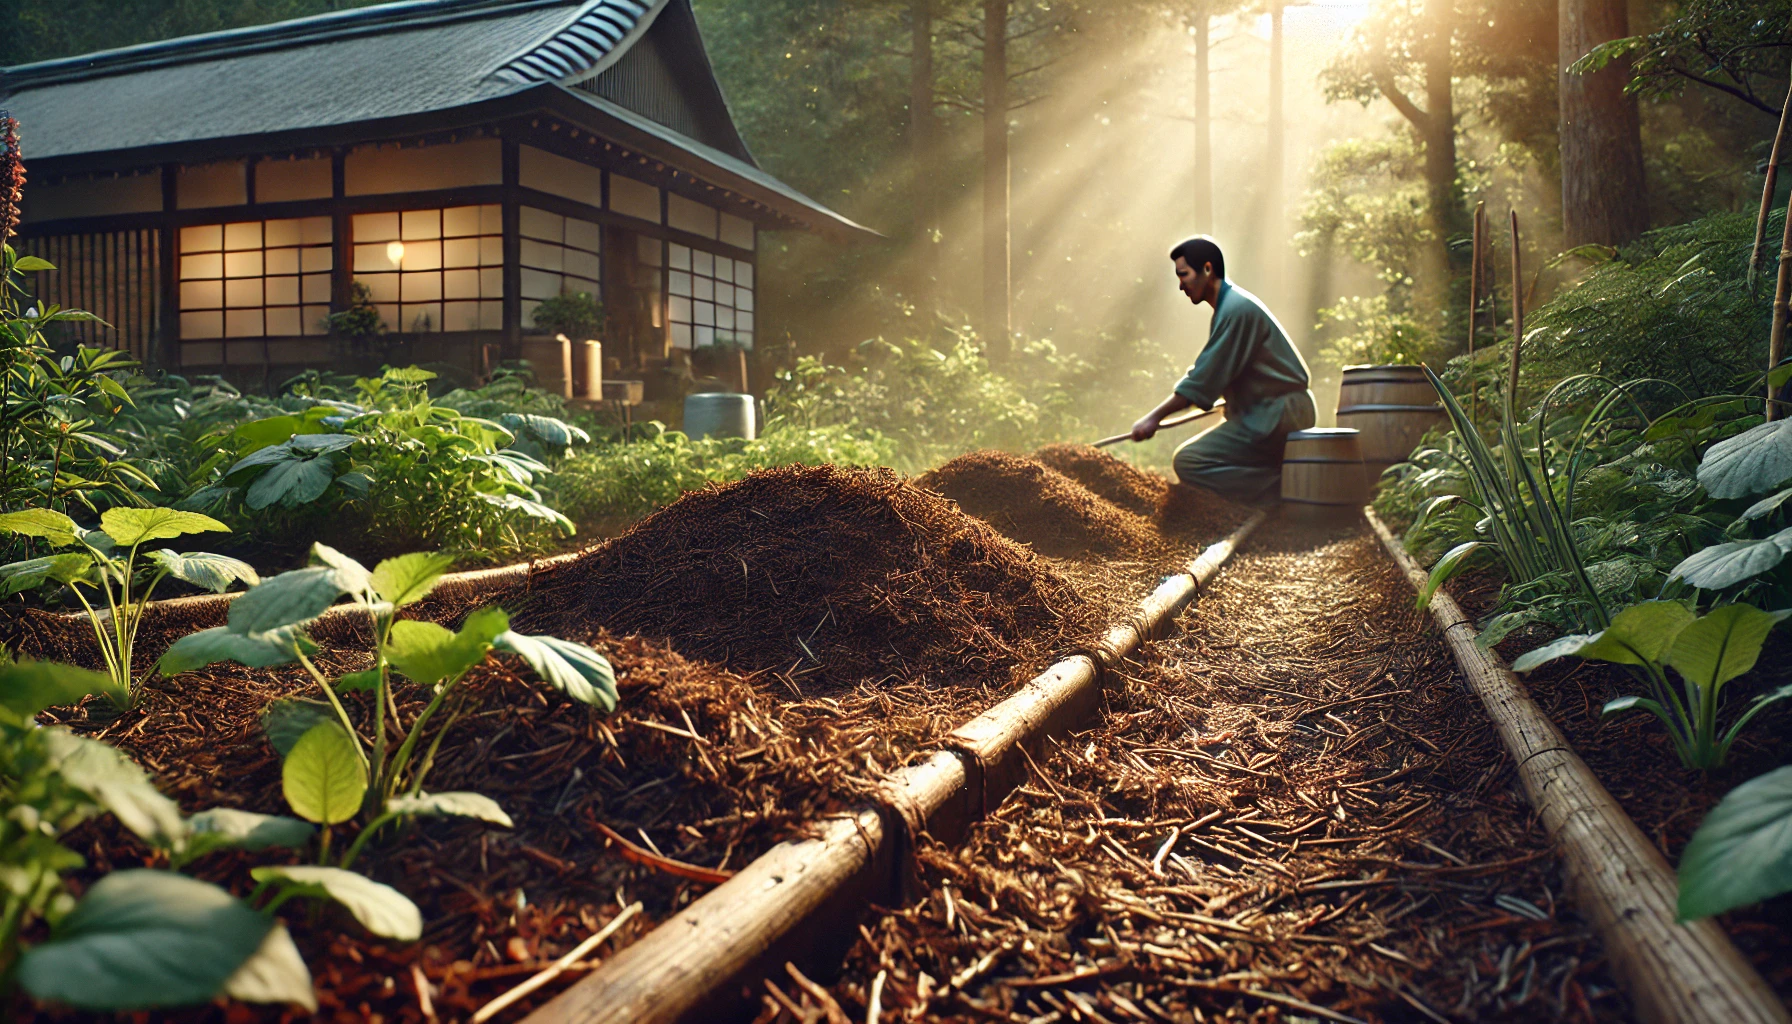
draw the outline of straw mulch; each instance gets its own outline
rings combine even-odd
[[[845,977],[819,998],[788,982],[766,997],[762,1022],[798,1019],[805,1013],[863,1020],[877,979],[883,1020],[972,1021],[1524,1021],[1629,1019],[1589,929],[1563,901],[1563,879],[1484,714],[1456,684],[1452,661],[1411,606],[1410,589],[1364,528],[1321,534],[1266,525],[1185,619],[1186,636],[1155,646],[1123,669],[1101,725],[1068,741],[957,850],[925,844],[920,852],[922,901],[873,919],[850,954]]]
[[[967,513],[986,522],[1005,535],[1029,545],[1042,554],[1074,558],[1162,552],[1164,540],[1147,519],[1119,507],[1069,477],[1033,459],[989,449],[960,456],[916,478],[916,484],[952,500]]]

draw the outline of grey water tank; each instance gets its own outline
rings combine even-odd
[[[694,393],[686,396],[684,404],[684,433],[693,439],[708,437],[738,437],[751,440],[756,437],[755,399],[749,394],[723,393]]]

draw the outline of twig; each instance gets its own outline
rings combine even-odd
[[[643,909],[643,904],[637,901],[620,912],[598,932],[589,937],[545,969],[481,1007],[472,1018],[473,1024],[482,1024],[505,1009],[548,983],[591,952],[613,935],[624,924]],[[419,987],[420,1000],[427,1000],[426,984]]]
[[[587,812],[589,823],[598,831],[617,846],[622,857],[632,862],[656,869],[664,873],[708,884],[720,885],[733,877],[734,871],[706,868],[658,855],[633,843],[603,823],[598,821]]]

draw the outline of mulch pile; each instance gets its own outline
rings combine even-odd
[[[770,700],[752,680],[717,666],[684,658],[661,643],[588,631],[578,635],[606,653],[617,670],[620,701],[615,715],[601,718],[518,673],[510,658],[480,668],[465,682],[470,711],[448,734],[427,784],[432,791],[472,790],[496,799],[515,821],[514,831],[436,820],[371,844],[356,866],[414,899],[427,925],[418,944],[381,942],[335,912],[282,914],[313,972],[324,1021],[423,1021],[425,1000],[440,1020],[462,1019],[580,943],[636,900],[645,908],[587,962],[504,1014],[509,1021],[553,998],[609,953],[630,943],[714,885],[628,861],[606,844],[593,823],[601,822],[636,844],[687,865],[723,873],[739,867],[873,784],[919,743],[933,741],[972,712],[913,683],[871,694],[860,707],[832,699]],[[273,699],[318,697],[315,684],[295,669],[257,670],[224,663],[155,684],[138,709],[110,721],[88,717],[95,704],[45,716],[128,751],[189,814],[215,805],[284,814],[279,760],[259,725],[259,714]],[[113,869],[154,865],[156,855],[108,817],[85,825],[68,843],[89,860],[74,888]],[[275,850],[208,856],[189,870],[240,893],[252,890],[251,867],[299,859]],[[318,630],[326,671],[364,667],[364,647],[346,643],[344,629]],[[301,1020],[302,1012],[235,1006],[230,1020]],[[22,997],[12,1007],[16,1019],[93,1019],[90,1015],[35,1009]],[[427,696],[417,687],[396,691],[401,720],[413,720]],[[157,1013],[179,1022],[219,1019],[212,1007]],[[372,719],[368,694],[343,696],[358,721]]]
[[[1424,635],[1406,583],[1365,529],[1286,528],[1266,524],[1190,613],[1183,636],[1154,646],[1119,672],[1101,723],[1038,759],[1039,770],[956,850],[923,843],[921,901],[875,915],[849,956],[846,975],[819,1000],[789,982],[766,999],[760,1020],[863,1019],[875,988],[884,1020],[966,1021],[1611,1021],[1632,1019],[1589,928],[1563,900],[1563,877],[1484,713],[1459,687],[1449,653]]]
[[[1057,443],[1041,448],[1032,455],[1033,459],[1073,479],[1104,499],[1138,516],[1153,518],[1159,515],[1172,485],[1170,481],[1161,475],[1144,471],[1095,447],[1084,444]]]
[[[915,483],[956,502],[963,511],[987,522],[1007,536],[1028,544],[1042,554],[1060,557],[1116,556],[1136,558],[1163,552],[1164,540],[1147,519],[1119,507],[1068,476],[1036,460],[989,449],[960,456],[916,478]]]
[[[668,638],[686,655],[719,660],[738,670],[772,672],[806,691],[908,680],[947,682],[1006,680],[1012,671],[1084,635],[1096,625],[1068,580],[1042,560],[932,493],[887,470],[794,466],[757,473],[739,482],[693,492],[578,562],[537,575],[523,620],[542,633],[595,621],[616,632]]]

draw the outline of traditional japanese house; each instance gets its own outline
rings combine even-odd
[[[4,69],[0,101],[21,123],[30,176],[19,246],[58,265],[38,282],[41,299],[97,312],[111,327],[88,326],[87,339],[126,348],[150,366],[265,381],[284,369],[344,363],[343,312],[362,294],[410,360],[477,368],[495,353],[516,357],[541,301],[581,292],[602,298],[607,352],[632,369],[664,363],[673,351],[722,344],[750,347],[767,331],[755,305],[760,231],[800,229],[847,240],[873,234],[761,171],[736,129],[687,0],[413,0]]]

